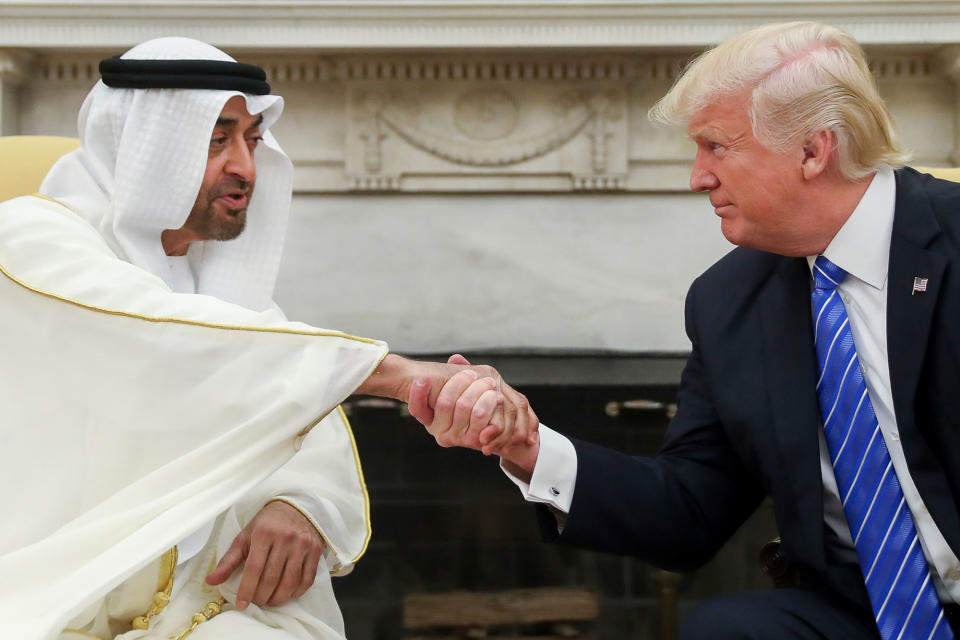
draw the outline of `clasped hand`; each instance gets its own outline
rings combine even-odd
[[[472,366],[463,356],[455,355],[448,360],[448,365],[470,366],[436,383],[429,374],[417,376],[410,388],[407,400],[411,415],[424,425],[440,446],[447,447],[457,446],[480,450],[486,455],[493,454],[504,455],[516,449],[537,444],[539,421],[525,396],[504,383],[495,369],[486,365]]]

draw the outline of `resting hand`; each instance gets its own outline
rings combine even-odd
[[[515,448],[525,448],[538,442],[538,421],[525,396],[504,383],[493,367],[476,367],[480,371],[468,370],[457,373],[444,383],[438,394],[433,388],[429,377],[417,377],[410,389],[408,400],[411,414],[425,425],[441,446],[459,446],[482,450],[485,454],[496,453],[502,455]],[[460,355],[453,355],[447,364],[470,365],[468,361]]]
[[[244,565],[236,602],[237,609],[244,610],[251,601],[259,606],[280,606],[290,599],[302,596],[313,584],[326,543],[308,519],[296,509],[281,501],[267,503],[237,536],[215,569],[205,578],[209,584],[217,585],[226,581],[240,565]]]

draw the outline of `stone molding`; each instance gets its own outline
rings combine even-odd
[[[282,54],[276,51],[233,52],[239,59],[264,66],[277,93],[298,96],[287,103],[301,129],[284,130],[291,118],[283,118],[277,132],[297,166],[295,183],[298,193],[365,192],[457,192],[686,191],[691,153],[682,131],[657,130],[646,122],[646,110],[672,83],[696,49],[668,53],[579,52],[568,55],[547,52],[419,53]],[[947,77],[956,77],[960,48],[908,50],[897,47],[869,47],[870,66],[880,81],[893,88],[950,83]],[[44,53],[31,57],[5,49],[6,59],[31,60],[31,85],[56,94],[59,86],[79,93],[96,82],[100,55],[88,51]]]
[[[246,54],[234,52],[239,60],[263,66],[271,83],[289,83],[385,81],[470,81],[474,82],[595,80],[628,82],[647,81],[673,81],[697,49],[686,53],[671,55],[629,56],[579,55],[568,59],[535,54],[513,55],[495,54],[481,55],[411,56],[402,54],[314,55],[294,54],[281,56],[274,52]],[[95,83],[99,77],[98,63],[107,54],[92,54],[88,52],[54,53],[38,56],[25,49],[0,49],[0,71],[6,68],[24,70],[36,61],[37,81]],[[928,52],[888,53],[876,49],[868,51],[870,68],[879,80],[945,76],[951,67],[948,61],[960,53],[960,45],[942,48],[932,55]]]
[[[950,0],[812,0],[808,2],[730,0],[710,3],[702,0],[610,0],[598,1],[442,0],[397,2],[389,0],[370,0],[361,3],[332,0],[240,0],[228,3],[222,0],[89,0],[82,2],[62,0],[5,0],[0,6],[0,45],[48,48],[122,48],[159,35],[180,34],[194,37],[225,47],[325,50],[349,49],[526,48],[559,47],[635,49],[668,46],[704,47],[763,22],[809,19],[828,21],[846,30],[864,44],[940,45],[960,42],[960,3]]]

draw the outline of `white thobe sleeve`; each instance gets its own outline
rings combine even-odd
[[[238,515],[244,527],[269,501],[282,500],[302,513],[324,539],[326,545],[324,554],[333,574],[340,575],[348,572],[365,549],[370,533],[368,515],[369,509],[357,452],[347,420],[337,411],[316,425],[314,429],[299,439],[297,452],[285,463],[246,496],[238,506]],[[356,490],[347,491],[348,484],[360,485]],[[356,500],[358,490],[364,494],[364,500]]]
[[[335,574],[347,573],[352,568],[353,558],[339,557],[334,548],[337,542],[337,534],[327,530],[323,523],[340,522],[346,517],[346,511],[356,511],[358,506],[355,502],[343,500],[332,487],[329,471],[331,460],[326,458],[330,455],[328,442],[314,434],[307,434],[298,442],[299,450],[287,462],[267,478],[255,494],[262,497],[263,504],[257,506],[258,510],[271,501],[283,501],[301,512],[311,523],[326,543],[324,554],[330,567]],[[286,318],[284,311],[273,301],[271,309]]]
[[[305,442],[304,446],[286,463],[271,475],[263,484],[270,486],[269,495],[264,504],[278,500],[286,503],[298,510],[307,518],[325,541],[324,555],[332,572],[339,575],[351,571],[353,562],[353,558],[340,558],[330,544],[331,532],[325,531],[322,523],[341,518],[341,510],[355,508],[355,504],[342,504],[332,495],[323,490],[329,486],[330,479],[325,477],[325,468],[316,461],[324,456],[324,452],[314,445]]]

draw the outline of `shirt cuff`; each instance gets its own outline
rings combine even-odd
[[[540,447],[536,464],[529,484],[509,472],[501,461],[501,469],[518,487],[525,500],[530,502],[543,503],[564,514],[569,513],[576,482],[577,468],[576,450],[570,440],[561,434],[541,424],[539,428]]]

